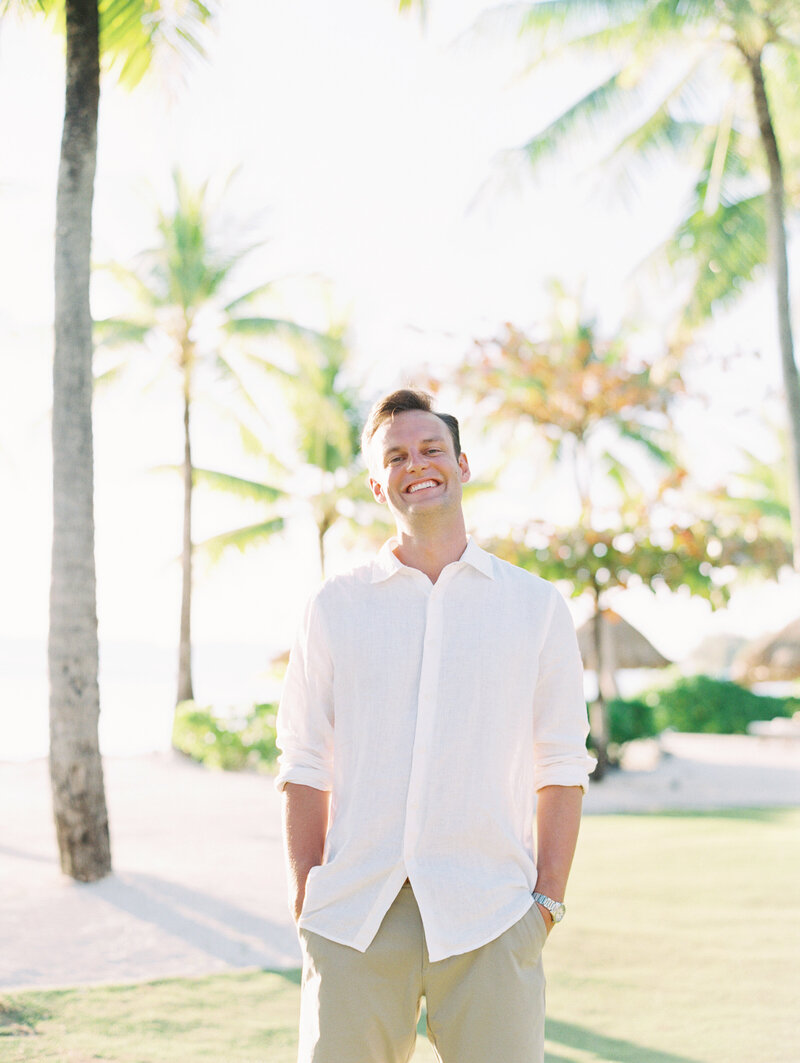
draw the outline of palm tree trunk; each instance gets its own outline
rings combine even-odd
[[[320,529],[318,529],[318,549],[320,565],[321,576],[324,581],[325,578],[325,559],[324,532]]]
[[[192,498],[193,472],[190,437],[190,401],[191,397],[190,372],[188,365],[184,365],[184,449],[183,472],[184,499],[182,557],[182,583],[177,702],[193,700],[191,626],[192,570]]]
[[[782,371],[788,417],[789,489],[794,567],[800,571],[800,377],[794,355],[790,305],[787,246],[785,222],[785,190],[782,164],[774,128],[771,118],[761,62],[761,53],[747,58],[752,80],[754,100],[761,138],[768,164],[770,180],[768,196],[768,225],[771,265],[774,277]]]
[[[592,741],[597,757],[597,764],[592,777],[597,781],[602,779],[609,767],[608,748],[608,728],[607,707],[603,689],[604,669],[602,630],[602,617],[599,594],[599,590],[594,587],[594,600],[595,606],[592,626],[594,643],[597,686],[596,700],[590,705],[589,712]]]
[[[99,92],[98,0],[66,0],[67,55],[65,112],[58,179],[55,257],[55,342],[53,384],[53,529],[48,656],[50,691],[50,774],[56,832],[62,871],[79,881],[96,881],[111,870],[110,837],[98,736],[99,708],[97,611],[94,548],[92,402],[92,326],[89,301],[92,203],[96,159]]]

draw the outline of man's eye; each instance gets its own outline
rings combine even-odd
[[[402,456],[396,455],[389,459],[389,464],[396,464],[402,461]]]

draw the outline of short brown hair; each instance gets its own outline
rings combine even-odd
[[[454,415],[439,412],[432,409],[433,397],[422,390],[403,388],[395,391],[378,400],[371,409],[361,436],[361,446],[364,453],[376,432],[384,422],[391,419],[398,413],[413,411],[420,411],[432,413],[444,423],[452,438],[456,459],[461,455],[459,422]]]

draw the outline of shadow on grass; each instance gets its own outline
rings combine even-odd
[[[700,1063],[700,1061],[685,1056],[644,1047],[629,1041],[609,1037],[577,1025],[551,1019],[546,1019],[546,1039],[568,1050],[572,1049],[591,1053],[598,1059],[613,1060],[617,1063]],[[574,1057],[557,1054],[551,1051],[545,1051],[545,1063],[575,1063]],[[417,1027],[417,1035],[425,1038],[427,1019],[425,1006],[423,1007]]]
[[[7,1037],[32,1035],[36,1033],[36,1024],[50,1017],[46,1009],[37,1002],[29,1001],[11,1000],[7,998],[0,997],[0,1038]]]
[[[599,1059],[613,1060],[617,1063],[700,1063],[696,1059],[642,1046],[629,1041],[609,1037],[575,1024],[552,1019],[546,1019],[546,1039],[550,1042],[568,1049],[575,1049],[584,1052],[591,1052]],[[571,1057],[545,1052],[545,1063],[575,1063]]]

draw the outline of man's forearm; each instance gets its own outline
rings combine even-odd
[[[578,838],[583,796],[581,787],[547,786],[539,790],[537,796],[537,876],[536,891],[558,901],[564,900],[567,882]],[[549,927],[552,921],[548,912],[542,908]]]
[[[330,793],[300,784],[287,783],[284,792],[283,819],[284,839],[289,887],[289,904],[295,919],[299,918],[305,896],[306,881],[311,868],[322,863],[329,816]]]

